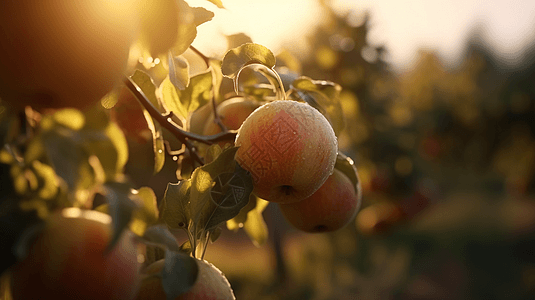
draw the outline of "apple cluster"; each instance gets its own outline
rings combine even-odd
[[[250,112],[254,106],[245,99],[227,103],[221,110],[224,123],[231,124],[229,115],[223,114],[231,107],[240,113],[232,114],[234,124],[242,123],[236,136],[235,145],[240,147],[236,154],[236,161],[253,176],[254,184],[254,193],[262,199],[279,204],[283,214],[290,223],[299,229],[308,232],[322,232],[338,230],[348,224],[355,216],[359,206],[360,200],[356,186],[344,173],[334,168],[338,152],[337,138],[328,120],[316,109],[306,103],[289,100],[278,100],[267,103]],[[207,127],[214,127],[213,122],[208,122]]]

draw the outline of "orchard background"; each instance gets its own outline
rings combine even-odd
[[[190,7],[186,1],[141,0],[139,24],[129,24],[140,28],[132,37],[128,56],[97,58],[103,68],[71,73],[72,63],[94,64],[86,50],[114,51],[96,38],[81,49],[60,49],[61,39],[51,48],[40,51],[80,51],[82,56],[58,65],[57,70],[93,83],[87,90],[74,85],[56,98],[21,96],[18,86],[56,89],[54,80],[38,85],[39,74],[48,74],[50,65],[36,63],[23,56],[2,62],[0,117],[0,171],[0,231],[3,274],[0,299],[11,299],[9,271],[22,260],[44,223],[55,210],[72,206],[109,213],[112,220],[111,244],[122,243],[121,235],[126,229],[137,235],[141,264],[165,257],[179,262],[177,279],[177,295],[190,287],[197,271],[184,253],[209,261],[226,275],[237,299],[532,299],[535,295],[535,203],[533,197],[535,190],[535,46],[526,50],[523,60],[512,63],[502,61],[496,53],[477,33],[468,41],[462,61],[455,66],[447,65],[433,51],[421,51],[413,69],[395,73],[384,59],[387,48],[370,45],[367,39],[373,15],[367,15],[359,25],[348,21],[349,16],[337,13],[325,2],[326,17],[309,37],[310,56],[288,51],[273,53],[244,34],[228,36],[227,50],[212,58],[191,46],[199,27],[214,16],[208,9]],[[214,103],[223,107],[236,99],[236,93],[249,98],[247,115],[266,100],[279,99],[282,85],[290,98],[311,103],[328,118],[337,136],[339,151],[354,161],[362,194],[360,209],[350,223],[335,232],[305,233],[290,225],[277,204],[253,198],[231,212],[212,207],[209,212],[220,218],[201,221],[201,234],[188,223],[193,219],[170,207],[171,200],[192,197],[178,182],[202,182],[194,172],[201,164],[221,160],[205,169],[208,174],[216,169],[240,173],[229,166],[234,152],[207,145],[233,143],[236,131],[222,133],[218,123],[225,120],[213,116]],[[9,53],[13,36],[5,35],[10,22],[2,21],[2,54]],[[112,80],[98,80],[120,59],[126,71],[106,73]],[[253,189],[246,176],[237,175],[239,188]],[[215,14],[225,3],[211,0],[210,8]],[[240,114],[227,107],[231,117]],[[6,21],[5,6],[0,15]],[[78,109],[56,109],[65,106]]]

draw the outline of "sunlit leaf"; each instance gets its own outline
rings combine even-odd
[[[185,253],[185,254],[190,255],[193,251],[193,249],[190,240],[186,240],[181,246],[180,244],[180,252]]]
[[[242,208],[239,214],[235,217],[227,221],[227,228],[230,230],[236,231],[243,227],[255,246],[260,246],[264,244],[268,236],[268,228],[263,218],[262,213],[269,203],[269,202],[258,197],[251,193],[249,202],[246,206]]]
[[[223,75],[221,71],[221,67],[222,61],[213,59],[209,59],[209,65],[211,69],[213,78],[213,85],[212,89],[214,93],[216,93],[215,97],[218,99],[223,97],[224,96],[219,94],[223,78]]]
[[[172,82],[169,76],[167,76],[160,85],[159,90],[160,95],[162,100],[165,104],[168,110],[172,111],[176,115],[181,119],[184,120],[187,118],[188,113],[187,108],[182,105],[180,97],[181,91],[177,89],[177,88]]]
[[[226,222],[227,227],[228,229],[233,231],[237,231],[244,226],[244,224],[247,220],[248,213],[252,210],[256,208],[257,201],[257,197],[253,194],[251,194],[249,198],[249,202],[244,206],[236,216]]]
[[[191,184],[191,180],[183,180],[178,183],[168,183],[161,205],[161,220],[171,228],[186,228],[191,218],[191,214],[189,205],[189,201]]]
[[[85,122],[85,118],[83,114],[79,110],[68,108],[57,111],[51,116],[55,122],[73,130],[79,130],[83,127]]]
[[[180,90],[184,90],[189,84],[190,79],[189,74],[189,65],[188,61],[181,56],[175,56],[170,52],[168,56],[169,74],[169,78],[171,82],[176,88]]]
[[[178,90],[172,83],[170,78],[168,77],[164,80],[160,86],[159,91],[164,102],[169,110],[173,111],[176,114],[183,120],[187,120],[189,114],[207,103],[211,99],[212,87],[212,74],[209,70],[191,78],[188,86],[183,90]]]
[[[224,8],[223,4],[221,0],[206,0],[212,3],[218,7],[219,8]]]
[[[190,197],[192,215],[198,228],[205,230],[213,228],[237,215],[241,209],[248,203],[250,193],[252,192],[252,178],[249,173],[236,164],[234,158],[237,148],[233,147],[224,151],[212,162],[196,169],[192,176],[191,194]]]
[[[319,110],[329,120],[336,134],[342,131],[345,125],[344,115],[340,101],[341,86],[335,83],[328,81],[313,80],[304,76],[302,76],[297,79],[291,85],[299,99],[308,103]]]
[[[339,153],[335,164],[335,168],[345,174],[352,182],[355,187],[356,194],[358,199],[361,199],[362,195],[362,189],[361,182],[359,178],[358,172],[353,160],[349,157],[340,152]]]
[[[88,110],[83,113],[85,120],[84,129],[98,130],[102,131],[109,125],[110,121],[109,110],[105,108],[101,105],[94,105]]]
[[[254,245],[258,247],[262,245],[267,241],[268,237],[268,228],[266,224],[262,215],[262,211],[264,210],[268,203],[269,202],[258,198],[256,208],[248,212],[247,216],[247,220],[244,224],[244,229],[249,237],[250,237]]]
[[[272,52],[267,48],[261,45],[253,43],[248,43],[228,51],[223,58],[221,70],[223,75],[230,78],[234,78],[243,67],[249,64],[256,63],[261,64],[271,69],[275,65],[276,59]]]
[[[56,195],[58,191],[58,187],[59,183],[56,177],[56,174],[54,170],[51,166],[44,164],[37,160],[33,161],[31,165],[39,180],[41,182],[39,191],[38,196],[43,199],[52,199]]]
[[[232,49],[240,46],[247,43],[253,43],[252,39],[247,35],[243,33],[236,33],[238,34],[228,35],[226,36],[228,49]]]
[[[155,157],[154,172],[155,173],[159,172],[163,167],[165,160],[165,146],[163,140],[163,136],[161,126],[159,123],[155,122],[148,112],[148,111],[144,109],[143,112],[149,128],[152,134],[153,140],[153,149]],[[163,110],[159,100],[156,96],[156,88],[150,76],[142,71],[137,70],[131,77],[133,81],[137,84],[150,101],[159,111]]]
[[[124,134],[118,126],[114,123],[110,123],[107,127],[105,131],[106,134],[110,139],[114,146],[117,153],[116,170],[117,173],[121,173],[128,160],[128,145]]]
[[[166,251],[164,265],[160,274],[162,279],[162,285],[168,299],[175,299],[180,295],[186,293],[195,283],[197,279],[199,271],[197,263],[195,259],[182,253],[178,252]]]
[[[88,170],[89,163],[88,162],[89,155],[84,148],[79,143],[79,141],[83,140],[79,133],[60,126],[53,127],[53,129],[43,133],[41,137],[47,155],[57,175],[63,179],[67,184],[70,190],[75,190],[78,184],[83,180],[84,170]],[[92,180],[89,178],[84,178],[87,179]]]
[[[285,66],[290,70],[298,74],[300,74],[302,68],[300,60],[293,54],[289,51],[288,50],[284,50],[280,52],[279,52],[276,57],[277,61],[277,66],[280,63]]]
[[[196,7],[192,8],[183,0],[177,0],[179,8],[178,23],[178,29],[177,38],[176,42],[172,48],[174,55],[179,55],[185,52],[189,47],[194,40],[197,34],[197,26],[212,19],[214,15],[213,13],[205,9],[200,7]]]
[[[140,207],[134,213],[132,222],[130,226],[131,231],[140,236],[143,235],[147,227],[156,223],[158,219],[158,210],[156,196],[151,188],[147,187],[143,187],[138,190],[134,194],[139,200]]]

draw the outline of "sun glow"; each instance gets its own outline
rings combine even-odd
[[[254,42],[261,44],[276,52],[285,48],[293,51],[302,52],[306,51],[306,37],[318,22],[321,17],[321,10],[319,5],[316,1],[304,0],[276,0],[266,1],[230,0],[222,1],[226,9],[218,9],[205,0],[188,0],[190,6],[202,6],[215,12],[213,20],[198,27],[198,34],[193,45],[212,56],[219,56],[226,51],[227,43],[225,36],[240,33],[244,33],[251,37]]]

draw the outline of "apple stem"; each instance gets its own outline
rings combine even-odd
[[[272,68],[266,67],[268,66],[258,63],[248,63],[241,67],[234,78],[234,89],[236,94],[240,94],[239,87],[239,77],[242,71],[246,68],[251,67],[257,72],[261,73],[270,83],[275,91],[276,100],[286,100],[286,94],[282,80],[277,72]]]

